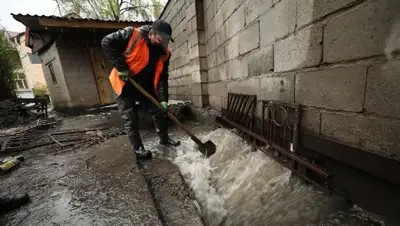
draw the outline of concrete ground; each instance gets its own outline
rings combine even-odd
[[[18,153],[25,156],[25,161],[16,169],[7,175],[0,177],[1,184],[0,195],[6,195],[20,193],[28,193],[31,198],[31,202],[23,207],[0,216],[0,225],[168,225],[203,225],[203,221],[196,206],[193,194],[183,181],[178,168],[169,161],[167,157],[173,152],[172,148],[165,148],[156,145],[157,139],[155,131],[151,129],[142,133],[146,146],[156,149],[156,160],[137,163],[129,145],[126,136],[116,136],[103,142],[87,148],[64,151],[60,151],[57,146],[38,148]],[[105,132],[110,131],[116,135],[121,123],[115,110],[105,113],[64,118],[60,130],[108,127],[113,127]],[[213,128],[188,123],[195,132]],[[178,137],[184,135],[174,127],[170,132]]]

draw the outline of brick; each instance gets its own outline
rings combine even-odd
[[[323,136],[360,149],[383,156],[397,160],[400,160],[400,144],[399,140],[400,134],[400,121],[372,116],[367,116],[359,114],[350,114],[327,112],[322,113],[321,133]]]
[[[245,5],[244,4],[245,9],[246,19],[245,17],[246,24],[252,23],[252,22],[265,12],[270,9],[272,5],[272,1],[270,0],[246,0]]]
[[[222,97],[227,96],[227,90],[226,83],[222,82],[217,82],[219,83],[212,83],[208,84],[209,95],[211,96],[215,96]]]
[[[341,110],[358,112],[362,111],[363,107],[366,72],[367,70],[365,66],[354,66],[352,67],[344,67],[332,68],[320,71],[315,71],[299,73],[296,77],[296,101],[300,104],[337,110]]]
[[[244,30],[239,34],[239,54],[244,54],[250,51],[259,47],[260,45],[260,28],[258,20],[257,22],[250,25]]]
[[[314,26],[302,30],[297,33],[296,34],[278,42],[274,46],[274,69],[278,72],[291,70],[299,68],[303,68],[317,65],[321,62],[322,44],[321,46],[322,38],[322,27],[318,26]]]
[[[261,76],[260,83],[261,81],[261,99],[266,100],[272,100],[287,101],[294,102],[294,90],[295,84],[294,73],[284,73],[284,74],[272,76],[270,75]]]
[[[239,38],[238,36],[234,36],[233,38],[229,40],[225,43],[225,47],[227,60],[233,59],[234,58],[238,56],[239,56]]]
[[[259,99],[261,92],[260,78],[258,77],[255,77],[251,78],[244,80],[235,81],[228,83],[227,88],[228,92],[232,92],[237,93],[251,95],[257,95],[257,99]]]
[[[301,124],[300,122],[301,130],[304,132],[308,132],[306,133],[317,135],[319,136],[320,135],[321,127],[321,113],[319,110],[313,109],[305,109],[307,110],[303,110],[301,114]]]
[[[274,6],[276,7],[273,8],[260,18],[260,29],[261,33],[260,35],[261,39],[260,42],[262,46],[268,45],[276,40],[281,38],[287,35],[295,30],[296,22],[296,5],[293,1],[289,0],[283,0]]]
[[[274,66],[273,57],[273,45],[269,46],[263,47],[254,51],[247,55],[246,56],[246,57],[248,63],[247,68],[248,66],[248,76],[252,77],[253,76],[270,73],[272,71],[273,71]]]
[[[216,52],[216,64],[218,65],[225,62],[226,60],[226,55],[225,46],[223,45],[219,47]]]
[[[231,16],[227,21],[226,23],[228,28],[227,31],[227,37],[228,39],[234,36],[245,27],[245,17],[244,6],[240,6]]]
[[[400,61],[393,61],[384,64],[374,65],[368,70],[367,86],[366,91],[365,105],[365,109],[367,112],[374,113],[385,116],[396,117],[400,117]]]
[[[359,0],[297,0],[296,2],[298,7],[297,12],[297,26],[300,27],[310,23],[336,11],[353,4]]]
[[[373,1],[368,4],[353,11],[347,13],[329,21],[324,30],[324,49],[323,58],[325,62],[335,62],[363,58],[383,54],[385,53],[386,43],[392,29],[396,15],[400,12],[400,1],[396,0],[389,0],[385,1]]]

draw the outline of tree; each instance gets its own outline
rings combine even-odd
[[[19,56],[17,50],[8,40],[6,35],[6,31],[0,29],[0,101],[14,97],[15,97],[13,90],[14,90],[15,86],[13,79],[18,73],[18,69],[20,64]]]
[[[54,0],[57,4],[60,15],[63,15],[71,13],[75,13],[83,17],[89,18],[100,19],[123,20],[150,20],[159,16],[164,6],[159,0]]]

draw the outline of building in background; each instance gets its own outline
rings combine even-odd
[[[7,34],[11,43],[16,47],[20,60],[19,70],[14,80],[16,89],[15,90],[17,97],[22,98],[33,98],[37,95],[45,95],[48,93],[47,86],[43,71],[41,64],[41,60],[38,54],[34,54],[29,47],[26,46],[25,39],[26,37],[25,32],[20,33],[9,31],[8,30]]]
[[[29,41],[27,45],[34,53],[39,55],[50,95],[54,109],[59,110],[69,110],[73,109],[93,107],[101,105],[113,104],[115,101],[112,93],[112,89],[108,79],[112,66],[105,57],[100,44],[103,37],[112,32],[129,26],[138,27],[152,22],[148,21],[143,22],[131,21],[119,21],[92,19],[84,19],[75,14],[70,14],[64,17],[12,14],[14,18],[26,26],[26,36]]]

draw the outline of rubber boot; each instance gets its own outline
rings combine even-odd
[[[180,141],[170,138],[168,134],[168,127],[167,123],[166,116],[163,112],[159,112],[153,116],[153,120],[156,127],[156,130],[160,138],[160,143],[161,145],[176,146],[180,145]]]
[[[28,195],[29,194],[19,194],[14,196],[8,197],[4,197],[0,198],[0,213],[4,213],[18,208],[23,205],[29,202],[30,198]]]
[[[152,154],[151,151],[146,150],[143,145],[142,142],[141,138],[139,133],[133,133],[128,136],[128,138],[133,148],[137,160],[146,159],[150,159],[152,158]]]

